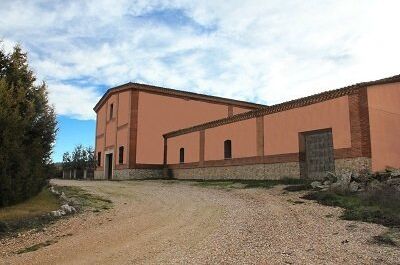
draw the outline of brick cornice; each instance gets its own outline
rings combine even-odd
[[[108,89],[106,92],[98,102],[92,110],[97,111],[112,94],[117,93],[128,90],[133,90],[169,96],[177,97],[190,100],[199,100],[207,102],[234,106],[243,107],[251,109],[256,109],[260,108],[265,107],[265,105],[244,101],[203,94],[186,91],[178,90],[164,87],[156,86],[146,84],[134,83],[130,82],[125,84]]]

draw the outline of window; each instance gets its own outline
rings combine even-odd
[[[184,163],[184,148],[180,148],[180,151],[179,156],[180,154],[179,159],[180,163]]]
[[[232,151],[231,144],[231,140],[225,140],[224,143],[224,158],[227,159],[231,159],[232,157]]]
[[[121,146],[119,148],[119,164],[123,164],[123,158],[124,152],[124,148],[125,147]]]
[[[98,152],[97,155],[97,166],[101,166],[101,152]]]
[[[111,104],[110,107],[109,119],[111,120],[113,117],[113,104]]]

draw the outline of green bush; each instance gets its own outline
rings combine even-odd
[[[400,209],[397,205],[398,198],[396,193],[391,193],[389,190],[385,192],[381,192],[381,194],[367,191],[359,194],[337,194],[331,191],[324,191],[312,192],[302,197],[306,199],[315,200],[324,205],[341,207],[345,209],[342,218],[346,220],[356,220],[381,224],[390,227],[396,227],[400,226]]]

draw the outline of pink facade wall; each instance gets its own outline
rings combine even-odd
[[[334,149],[351,148],[351,138],[349,108],[348,96],[342,97],[307,106],[273,114],[264,116],[264,151],[265,155],[272,155],[294,153],[299,153],[299,133],[303,132],[328,128],[332,128],[333,134]],[[224,140],[232,140],[232,158],[240,158],[257,156],[256,123],[256,119],[255,118],[206,129],[205,132],[205,161],[224,159]],[[179,155],[179,145],[188,145],[191,138],[186,135],[182,135],[168,139],[168,163],[178,161]],[[196,137],[196,151],[195,162],[197,162],[198,141]],[[174,157],[170,161],[170,154]]]
[[[384,170],[387,166],[391,167],[400,168],[400,83],[395,83],[393,84],[388,84],[372,86],[368,88],[368,101],[369,111],[370,131],[371,141],[372,163],[372,170],[375,171]]]
[[[264,116],[264,151],[265,155],[269,155],[295,153],[299,152],[299,133],[302,132],[328,128],[332,128],[333,134],[334,149],[351,147],[351,137],[350,126],[349,107],[348,96],[338,98],[334,99],[303,107]]]
[[[118,158],[119,154],[119,147],[124,146],[123,157],[123,161],[122,165],[127,166],[128,162],[129,154],[129,129],[130,107],[130,98],[131,92],[130,90],[119,93],[118,98],[118,124],[117,135],[116,158],[116,163],[119,164]]]
[[[106,115],[106,110],[107,108],[103,106],[102,109],[101,107],[97,113],[96,124],[96,135],[100,135],[100,134],[104,133],[105,129],[106,121],[105,123]]]
[[[103,157],[104,155],[104,140],[105,140],[104,136],[103,136],[96,138],[96,149],[95,153],[96,159],[97,161],[97,153],[100,152],[102,153],[102,158],[100,162],[100,167],[103,167],[104,163]]]
[[[205,132],[205,160],[219,160],[224,159],[224,140],[231,140],[232,146],[232,158],[248,157],[257,156],[256,133],[256,119],[250,119],[242,121],[208,129]]]
[[[140,164],[163,164],[163,134],[183,128],[222,118],[227,117],[227,104],[217,104],[201,101],[184,99],[180,98],[143,92],[139,92],[138,120],[137,143],[137,151],[136,162]]]
[[[233,115],[234,115],[250,111],[251,109],[242,108],[238,107],[233,107]]]
[[[186,134],[179,137],[168,138],[167,159],[167,164],[176,164],[180,162],[179,160],[180,148],[184,148],[185,154],[184,158],[184,162],[187,163],[198,162],[199,160],[200,135],[198,131],[192,133]]]
[[[130,91],[124,91],[122,92],[111,95],[108,99],[97,112],[96,145],[96,159],[98,152],[101,152],[101,167],[104,165],[105,151],[112,151],[114,154],[114,165],[118,165],[118,149],[120,146],[124,146],[124,160],[123,164],[126,164],[128,156],[129,130],[130,100]],[[113,104],[113,118],[110,119],[111,104]]]
[[[119,93],[118,99],[119,97],[118,112],[118,126],[122,126],[126,124],[128,124],[129,120],[130,108],[130,90]]]
[[[230,111],[236,114],[250,111],[237,106],[228,109],[228,105],[188,99],[139,91],[138,105],[136,164],[163,164],[164,139],[162,135],[172,131],[227,117]],[[347,95],[338,98],[306,106],[264,116],[264,156],[295,153],[299,152],[299,133],[308,131],[332,128],[334,149],[351,148],[351,138],[349,108],[349,99]],[[377,85],[368,88],[368,99],[372,160],[372,167],[373,171],[382,170],[387,166],[400,168],[400,83]],[[96,157],[98,152],[102,153],[101,167],[104,163],[105,151],[114,151],[114,163],[118,166],[118,148],[124,145],[124,166],[128,166],[131,121],[131,90],[112,94],[97,112],[96,135]],[[218,160],[224,159],[224,140],[232,140],[232,158],[257,157],[256,119],[254,118],[212,128],[205,130],[205,142],[204,155],[205,161]],[[184,135],[168,138],[168,144],[167,163],[173,164],[179,163],[179,151],[181,147],[185,148],[185,163],[198,162],[200,157],[199,142],[201,134],[198,131]],[[109,118],[111,104],[115,105],[113,119]]]
[[[118,148],[122,146],[124,147],[123,162],[122,164],[126,165],[128,161],[128,143],[129,131],[128,127],[126,127],[119,130],[118,129],[117,136],[117,150],[116,154],[119,154],[119,152]]]
[[[117,97],[116,95],[112,95],[107,102],[105,106],[107,111],[106,112],[106,133],[106,148],[108,148],[115,145],[116,136],[116,124],[117,126],[116,112],[118,107],[117,104]],[[110,116],[111,104],[113,104],[113,110],[114,114],[112,119],[110,119]]]

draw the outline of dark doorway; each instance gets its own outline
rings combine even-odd
[[[113,155],[111,152],[110,154],[106,154],[106,176],[108,180],[112,180],[112,170],[113,166],[112,168],[113,160]]]
[[[320,179],[324,178],[327,172],[335,172],[334,157],[334,153],[332,131],[331,129],[322,130],[302,133],[300,135],[300,161],[301,177],[309,179]]]

